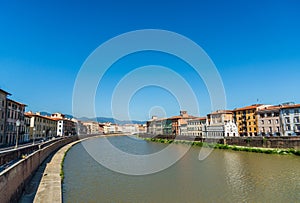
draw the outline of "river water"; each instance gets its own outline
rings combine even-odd
[[[141,176],[134,176],[121,174],[110,170],[101,165],[92,158],[86,151],[82,144],[77,144],[70,149],[65,159],[64,166],[65,179],[63,185],[63,202],[162,202],[278,202],[300,202],[300,157],[292,155],[274,155],[244,152],[239,152],[228,150],[215,150],[203,161],[198,160],[200,147],[191,147],[184,157],[176,163],[165,170],[154,174]],[[127,137],[109,137],[110,142],[122,150],[135,154],[147,154],[156,152],[165,148],[167,144],[148,142]],[[93,146],[97,143],[101,143],[104,138],[97,138],[84,141],[84,144]],[[105,152],[98,147],[99,154],[105,154],[108,159],[110,155]],[[183,144],[177,144],[179,151]]]

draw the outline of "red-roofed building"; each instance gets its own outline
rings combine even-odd
[[[284,136],[300,136],[300,104],[296,104],[286,103],[287,104],[283,104],[280,109],[280,119],[282,123],[282,131]]]
[[[29,139],[35,141],[35,140],[44,139],[49,139],[55,136],[56,136],[57,128],[57,120],[52,118],[48,116],[43,116],[38,112],[34,113],[30,111],[30,112],[25,113],[25,117],[26,116],[31,119],[30,120]]]
[[[26,127],[24,121],[24,117],[25,109],[26,105],[15,101],[10,99],[7,99],[6,114],[5,138],[6,137],[5,143],[9,145],[15,144],[16,143],[16,139],[18,139],[18,142],[21,143],[28,140],[25,139],[25,129]],[[17,120],[21,121],[20,122],[19,128],[16,124]]]
[[[204,126],[206,123],[206,117],[199,117],[201,118],[196,118],[188,120],[187,123],[187,128],[188,134],[189,136],[202,137],[203,135]]]
[[[261,109],[257,110],[258,128],[258,135],[261,136],[280,136],[283,134],[282,131],[280,119],[280,106],[266,106],[263,108],[259,108]]]
[[[258,134],[258,126],[257,112],[260,108],[264,108],[266,106],[271,106],[269,105],[255,104],[253,105],[240,108],[237,108],[233,110],[234,115],[234,119],[237,125],[240,136],[257,136]]]
[[[214,138],[233,137],[238,137],[239,135],[237,127],[233,117],[233,112],[228,110],[218,110],[207,115],[207,122],[205,126],[204,127],[203,137],[208,138]]]
[[[6,122],[6,117],[7,97],[11,95],[11,94],[1,89],[0,90],[0,145],[2,145],[6,144],[5,128]]]
[[[57,121],[57,130],[56,135],[59,136],[69,136],[76,135],[76,123],[74,122],[70,119],[66,118],[64,114],[59,113],[55,113],[51,115],[51,118]]]

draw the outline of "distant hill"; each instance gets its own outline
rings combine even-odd
[[[45,116],[51,116],[51,113],[45,112],[40,112],[40,115]]]
[[[102,123],[106,123],[108,122],[117,124],[121,125],[126,124],[144,124],[147,122],[145,121],[139,121],[135,120],[129,121],[125,121],[112,118],[102,117],[93,118],[81,117],[83,118],[78,118],[79,120],[84,121],[89,121],[94,120],[92,121],[98,120],[96,121]]]
[[[105,123],[110,122],[108,123],[113,123],[121,125],[126,124],[144,124],[147,122],[145,121],[139,121],[135,120],[129,121],[125,121],[112,118],[102,117],[93,118],[81,117],[82,118],[78,118],[78,120],[85,121],[96,121],[101,123]],[[46,116],[51,116],[51,113],[45,112],[40,112],[41,115]],[[70,119],[74,117],[73,116],[68,114],[65,114],[65,117]]]
[[[39,113],[43,116],[50,116],[53,114],[46,112],[41,112]],[[64,114],[66,118],[71,119],[73,118],[73,116],[68,114]]]

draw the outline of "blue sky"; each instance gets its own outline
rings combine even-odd
[[[74,83],[81,66],[89,55],[100,45],[113,37],[126,32],[142,29],[161,29],[173,31],[190,38],[205,50],[215,64],[223,80],[227,101],[227,108],[231,109],[256,103],[258,98],[260,103],[276,104],[288,101],[300,102],[299,86],[300,54],[300,4],[298,0],[276,1],[180,1],[140,1],[134,0],[120,1],[17,1],[2,1],[0,7],[0,88],[13,93],[12,98],[21,102],[28,104],[27,110],[72,113],[72,96]],[[192,87],[197,97],[201,116],[209,113],[212,109],[207,91],[201,79],[181,61],[177,61],[173,58],[163,54],[151,53],[146,53],[126,57],[115,64],[107,73],[101,82],[95,99],[97,116],[111,117],[110,98],[114,87],[124,75],[135,67],[148,64],[167,65],[184,77]],[[180,108],[176,99],[171,93],[161,88],[151,87],[142,89],[134,95],[129,105],[131,119],[147,120],[152,107],[161,106],[166,115],[170,116],[178,114]],[[185,109],[193,114],[197,113],[192,109]]]

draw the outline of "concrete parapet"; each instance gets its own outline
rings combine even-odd
[[[78,139],[77,137],[72,137],[60,140],[59,140],[50,144],[39,150],[38,150],[14,164],[0,173],[0,203],[13,202],[17,202],[23,191],[25,186],[30,180],[32,176],[36,170],[45,159],[52,153],[64,145],[74,141]]]

